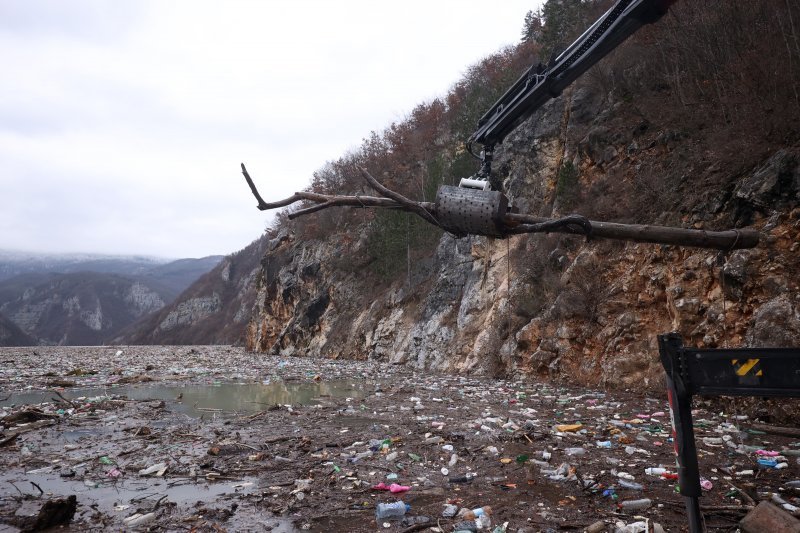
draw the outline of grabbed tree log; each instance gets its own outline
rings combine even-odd
[[[356,195],[352,196],[328,195],[305,191],[297,192],[290,197],[280,201],[270,203],[263,200],[246,168],[242,162],[242,172],[254,196],[258,202],[257,208],[261,211],[285,207],[301,201],[313,204],[287,214],[292,219],[331,207],[384,208],[400,210],[414,213],[428,222],[460,237],[468,233],[500,237],[524,233],[563,233],[581,235],[591,238],[602,238],[647,243],[716,249],[723,251],[756,247],[759,242],[759,232],[753,229],[735,229],[720,231],[710,231],[660,226],[614,223],[589,220],[581,215],[575,215],[554,219],[510,212],[504,208],[493,222],[492,231],[475,230],[465,231],[446,222],[450,213],[443,212],[447,207],[440,203],[413,201],[379,183],[366,169],[360,168],[362,175],[371,188],[382,196],[377,197]]]

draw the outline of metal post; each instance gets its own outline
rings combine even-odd
[[[673,439],[678,466],[679,486],[681,494],[685,500],[689,525],[691,533],[703,533],[705,529],[699,502],[701,492],[699,470],[691,413],[692,394],[681,371],[682,367],[681,354],[682,341],[677,334],[659,335],[659,345],[662,362],[666,371],[666,382],[673,428]]]

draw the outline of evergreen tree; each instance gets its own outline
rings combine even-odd
[[[534,11],[530,10],[526,14],[523,27],[522,36],[522,42],[527,43],[534,43],[539,42],[542,36],[542,29],[543,25],[542,20],[541,10]]]

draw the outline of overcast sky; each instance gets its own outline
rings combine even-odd
[[[471,64],[502,47],[519,41],[525,12],[538,6],[539,0],[472,1],[387,1],[315,0],[274,1],[0,0],[0,248],[32,251],[140,254],[177,258],[232,253],[260,236],[272,216],[258,211],[238,168],[244,161],[267,201],[281,199],[306,186],[315,170],[360,144],[361,139],[403,117],[417,104],[445,94]]]

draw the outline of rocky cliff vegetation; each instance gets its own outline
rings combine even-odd
[[[118,344],[230,344],[241,342],[244,330],[254,304],[256,281],[260,273],[261,263],[267,243],[267,237],[261,237],[240,251],[225,257],[210,271],[201,277],[168,305],[144,317],[121,332],[113,341]]]
[[[17,335],[0,335],[0,346],[31,344],[33,338],[44,344],[77,345],[93,345],[108,342],[135,321],[162,308],[169,303],[192,282],[219,262],[220,256],[166,262],[132,257],[70,256],[0,253],[0,310],[12,323],[28,336],[25,342]],[[4,274],[14,275],[2,280]]]
[[[246,340],[250,349],[272,353],[379,360],[425,368],[498,375],[532,373],[586,383],[625,387],[661,386],[655,335],[674,330],[695,346],[800,345],[800,298],[797,253],[800,246],[800,167],[798,76],[800,53],[787,20],[800,20],[798,9],[791,4],[723,2],[678,4],[659,24],[647,27],[515,131],[497,150],[495,168],[514,204],[524,212],[545,216],[577,212],[594,219],[713,229],[753,226],[764,234],[759,248],[728,253],[547,235],[513,237],[505,241],[474,237],[457,240],[427,227],[411,215],[361,210],[329,210],[289,221],[283,213],[271,231]],[[317,172],[310,190],[339,194],[365,191],[353,167],[362,165],[389,186],[415,199],[430,201],[439,183],[454,183],[477,170],[462,146],[479,114],[543,49],[534,38],[480,62],[443,98],[420,106],[405,120],[367,138],[361,148]]]

